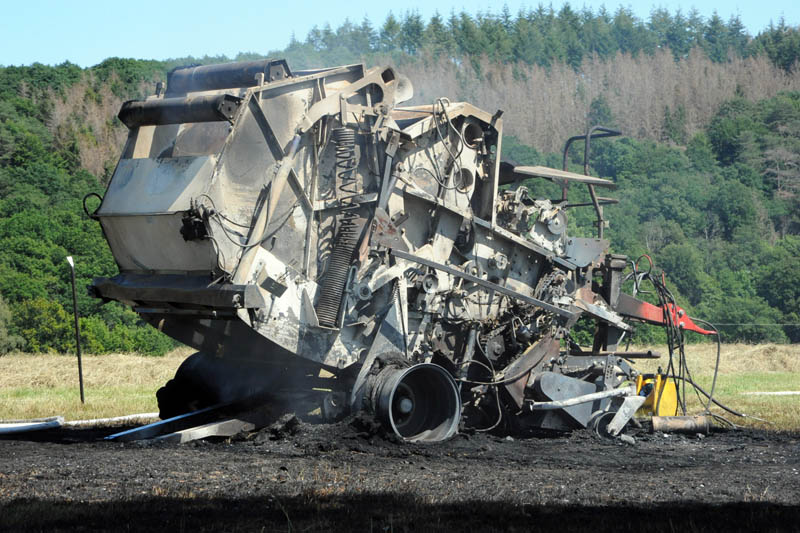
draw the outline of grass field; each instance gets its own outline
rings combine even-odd
[[[122,354],[83,357],[86,403],[81,405],[79,397],[76,360],[75,356],[12,354],[0,357],[0,420],[12,420],[61,415],[68,420],[109,417],[157,411],[155,391],[172,377],[183,359],[191,353],[191,348],[182,348],[162,357],[152,357]],[[745,392],[800,391],[800,345],[782,345],[767,344],[763,345],[723,345],[715,398],[734,409],[755,417],[766,419],[769,423],[729,416],[717,407],[711,410],[741,425],[783,430],[800,430],[800,395],[778,396],[746,395]],[[691,374],[704,389],[710,390],[716,354],[716,344],[688,345],[686,352]],[[640,361],[636,367],[643,372],[651,372],[667,364],[665,354],[661,359]],[[687,397],[691,412],[700,413],[703,407],[691,392]]]
[[[735,417],[716,407],[711,408],[712,413],[718,414],[739,425],[781,430],[800,430],[800,395],[774,396],[744,394],[751,392],[800,391],[800,345],[768,344],[755,345],[730,344],[722,346],[718,376],[714,398],[738,412],[766,420],[766,423],[753,419]],[[686,346],[687,363],[693,378],[705,391],[710,391],[716,358],[717,344],[695,344]],[[641,360],[636,366],[640,372],[655,372],[661,365],[665,370],[668,362],[666,346],[653,349],[663,355],[659,360]],[[686,394],[689,414],[699,414],[705,409],[705,403],[701,404],[693,390],[687,385]]]
[[[86,404],[81,405],[79,393],[77,359],[74,355],[59,355],[11,354],[0,357],[0,420],[39,418],[59,415],[68,420],[114,417],[123,415],[158,411],[155,396],[156,390],[172,377],[180,364],[193,351],[188,348],[181,348],[161,357],[153,357],[128,354],[84,355],[82,361]]]

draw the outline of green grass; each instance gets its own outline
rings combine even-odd
[[[730,376],[720,375],[717,381],[717,390],[732,393],[757,392],[785,391],[790,390],[800,390],[800,375],[788,372],[755,372],[751,374],[742,374]],[[698,383],[707,390],[711,390],[712,376],[701,376],[697,378]]]
[[[162,357],[141,356],[132,354],[88,355],[83,357],[85,404],[81,404],[78,380],[77,361],[74,356],[52,354],[46,355],[14,354],[0,357],[0,420],[16,420],[57,416],[62,416],[67,420],[102,418],[158,411],[155,393],[174,373],[181,362],[190,352],[185,348]]]
[[[61,415],[67,420],[108,417],[158,411],[154,392],[172,377],[183,359],[191,352],[181,348],[162,358],[124,354],[84,357],[85,392],[86,403],[81,406],[77,380],[77,364],[74,356],[15,354],[0,357],[0,420],[16,420]],[[732,409],[767,421],[735,417],[714,406],[711,411],[741,425],[780,430],[800,430],[800,396],[748,396],[744,392],[800,390],[800,345],[767,345],[723,345],[715,398]],[[705,390],[710,391],[716,353],[715,345],[687,345],[687,359],[694,378]],[[699,414],[705,407],[687,386],[687,402],[690,414]],[[666,357],[656,360],[641,361],[636,367],[643,372],[653,372],[659,365],[666,366]]]
[[[763,419],[767,422],[734,416],[718,407],[712,406],[712,413],[720,415],[737,424],[768,429],[783,430],[800,430],[800,396],[769,396],[744,394],[748,392],[792,391],[800,390],[800,375],[788,372],[756,372],[749,374],[719,375],[714,395],[715,399],[734,410],[752,417]],[[688,408],[691,412],[698,413],[704,410],[706,399],[702,398],[702,403],[698,400],[691,387],[687,385],[686,392]],[[695,376],[698,384],[708,393],[711,389],[712,375]]]
[[[155,391],[153,387],[133,386],[103,387],[85,390],[85,404],[81,404],[78,384],[68,387],[64,386],[49,388],[20,387],[9,390],[0,391],[0,405],[4,405],[0,412],[0,419],[25,419],[61,415],[69,420],[107,417],[158,411],[155,399]]]

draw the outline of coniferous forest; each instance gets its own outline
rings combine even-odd
[[[174,346],[172,341],[141,322],[132,311],[90,298],[82,288],[94,277],[116,274],[115,264],[97,224],[84,214],[82,199],[89,191],[102,195],[128,131],[115,116],[124,100],[143,97],[176,66],[283,56],[294,69],[352,63],[393,64],[414,82],[416,104],[429,103],[439,96],[469,101],[491,112],[502,108],[505,127],[502,157],[515,163],[560,167],[563,141],[597,123],[623,131],[622,137],[594,142],[590,159],[592,174],[616,181],[619,204],[606,207],[612,251],[635,258],[646,253],[665,271],[668,284],[689,313],[719,325],[724,341],[800,342],[800,133],[800,29],[779,21],[751,36],[740,19],[657,9],[644,21],[627,9],[579,10],[566,5],[559,10],[542,6],[512,14],[506,7],[499,14],[456,12],[424,19],[416,12],[392,14],[376,26],[368,20],[314,28],[303,38],[295,36],[285,49],[227,57],[178,58],[164,61],[112,58],[87,69],[71,64],[0,67],[0,354],[13,350],[40,352],[73,350],[70,275],[65,256],[75,256],[83,348],[89,352],[136,351],[159,355]],[[592,210],[572,210],[569,230],[575,235],[592,235]],[[639,328],[638,341],[658,341],[658,330]],[[571,169],[581,172],[583,154],[578,146],[572,152]]]

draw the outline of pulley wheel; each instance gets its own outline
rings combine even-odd
[[[461,404],[457,386],[451,375],[439,365],[425,363],[406,368],[387,368],[378,376],[376,412],[384,425],[405,440],[415,442],[434,442],[446,439],[456,433],[461,413]]]

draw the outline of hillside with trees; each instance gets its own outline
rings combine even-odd
[[[414,12],[390,16],[377,28],[367,21],[313,29],[303,41],[293,39],[286,48],[266,55],[286,57],[293,69],[350,63],[393,64],[414,82],[416,103],[429,103],[440,96],[472,102],[490,111],[504,109],[505,133],[503,156],[517,163],[559,166],[564,139],[598,123],[620,129],[625,137],[595,142],[591,156],[592,173],[617,181],[620,204],[606,208],[613,251],[635,257],[648,253],[667,274],[667,281],[692,314],[720,324],[726,340],[800,342],[800,304],[800,274],[795,267],[800,251],[800,29],[780,21],[751,37],[739,20],[656,9],[645,22],[626,10],[575,10],[567,5],[559,11],[541,7],[517,13],[437,15],[426,21]],[[74,350],[70,327],[71,299],[66,255],[75,255],[79,285],[84,286],[94,277],[114,275],[116,267],[97,223],[87,218],[80,201],[89,192],[103,193],[128,131],[115,117],[123,100],[144,97],[174,66],[228,61],[224,56],[156,61],[112,58],[87,69],[75,65],[0,67],[0,354],[15,349],[37,352]],[[132,351],[162,353],[174,343],[140,321],[134,313],[115,304],[102,305],[78,289],[85,348],[89,352]],[[575,209],[570,222],[572,233],[590,235],[592,212]],[[575,149],[571,165],[581,170],[582,153]],[[246,60],[265,56],[247,53],[233,59]],[[640,340],[653,334],[642,328]]]

